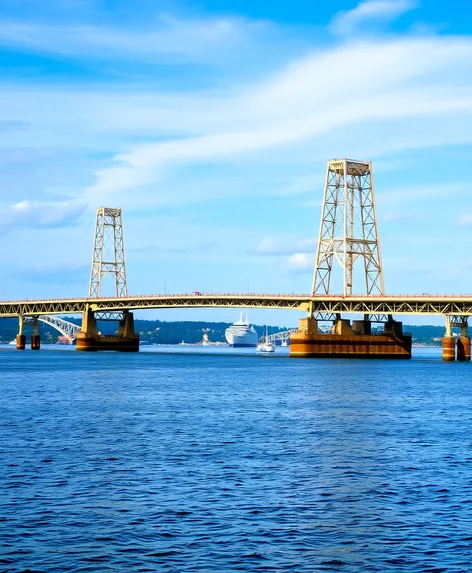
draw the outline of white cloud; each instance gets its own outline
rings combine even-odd
[[[386,189],[377,194],[377,203],[382,205],[403,204],[417,201],[432,200],[436,199],[443,202],[445,198],[452,196],[455,197],[462,196],[469,191],[469,184],[451,182],[446,184],[440,184],[434,183],[427,185],[407,185],[394,189]],[[391,213],[383,216],[384,220],[391,219],[392,221]]]
[[[472,225],[472,213],[465,213],[460,216],[458,220],[458,224],[463,227],[471,227]]]
[[[273,194],[275,194],[283,196],[303,194],[307,192],[312,192],[316,189],[322,187],[324,182],[322,173],[317,173],[299,177],[298,177],[286,186],[281,188]]]
[[[146,27],[129,25],[123,28],[81,24],[65,25],[52,25],[13,21],[0,20],[0,45],[21,49],[37,53],[50,53],[72,57],[90,58],[101,60],[113,59],[118,57],[125,60],[139,59],[152,62],[169,58],[190,61],[214,61],[220,59],[223,51],[227,53],[233,49],[244,49],[244,45],[259,34],[270,32],[271,26],[267,23],[234,18],[220,18],[201,20],[189,20],[179,19],[162,13],[158,18],[150,22]]]
[[[91,210],[102,204],[118,205],[129,211],[222,198],[299,193],[313,191],[312,198],[320,202],[326,158],[346,155],[369,159],[384,156],[393,150],[472,141],[472,43],[471,38],[437,37],[407,37],[329,47],[314,51],[254,83],[200,91],[155,92],[142,87],[134,93],[124,86],[112,91],[100,86],[80,86],[69,88],[4,89],[0,94],[0,122],[3,108],[5,121],[25,121],[29,129],[19,131],[7,141],[24,142],[41,150],[46,145],[106,152],[94,179],[89,163],[85,170],[90,183],[84,196],[77,194]],[[312,252],[314,247],[293,243],[260,246],[260,253],[272,250],[287,255]],[[397,202],[412,199],[411,189],[391,199],[379,189],[378,202]],[[38,216],[31,216],[31,226],[46,226],[39,204],[33,201]],[[424,197],[431,196],[431,188],[417,190]],[[75,183],[84,181],[74,172]],[[2,215],[2,227],[10,226]],[[339,77],[347,88],[340,90]],[[312,227],[318,231],[317,215]]]
[[[86,205],[77,201],[73,201],[53,203],[25,201],[21,201],[13,205],[0,209],[0,233],[4,234],[16,228],[54,228],[74,226],[79,218],[86,209]]]
[[[256,253],[264,255],[269,255],[285,253],[287,252],[285,247],[280,239],[266,238],[261,239],[256,249]]]
[[[272,25],[231,18],[205,21],[151,22],[135,27],[136,19],[119,26],[36,25],[8,22],[0,31],[0,44],[24,52],[53,55],[52,61],[74,60],[74,76],[66,75],[70,65],[54,66],[55,75],[47,74],[47,57],[43,69],[14,83],[24,69],[4,74],[0,96],[0,130],[9,133],[0,143],[2,202],[0,206],[0,234],[21,226],[22,242],[6,236],[4,254],[12,271],[18,264],[28,269],[42,262],[49,277],[48,258],[53,251],[59,260],[79,260],[86,269],[93,233],[94,209],[101,204],[124,207],[129,269],[136,291],[151,291],[166,281],[168,290],[178,290],[206,280],[210,288],[223,291],[245,289],[248,280],[255,290],[271,286],[282,291],[306,291],[314,264],[315,240],[296,235],[301,232],[317,237],[321,196],[327,158],[342,156],[373,160],[379,211],[383,205],[395,204],[384,217],[392,219],[417,198],[425,220],[444,203],[451,211],[433,238],[414,226],[391,239],[386,228],[385,252],[395,254],[401,241],[411,250],[411,244],[425,242],[419,255],[426,265],[431,246],[437,238],[434,258],[455,230],[461,235],[453,245],[468,250],[467,233],[457,225],[458,210],[454,202],[457,186],[443,199],[450,186],[437,183],[458,178],[457,145],[472,143],[472,38],[423,33],[357,41],[352,36],[326,39],[326,29],[313,41],[300,26],[301,43],[274,41]],[[217,249],[199,249],[200,256],[189,255],[181,266],[175,263],[176,254],[195,242],[195,237],[222,245]],[[240,46],[260,61],[259,74],[238,63]],[[357,20],[358,30],[396,15],[378,12]],[[132,250],[134,245],[159,245],[161,252],[139,257]],[[461,191],[460,202],[464,214],[472,213],[469,198]],[[183,61],[185,66],[163,66],[162,71],[148,65]],[[418,151],[437,146],[433,159]],[[363,3],[370,6],[393,7],[393,2]],[[108,71],[117,67],[116,76],[110,83]],[[218,69],[199,64],[225,63]],[[411,181],[416,185],[400,188],[402,181]],[[302,42],[311,45],[298,56]],[[211,200],[211,205],[184,205]],[[401,274],[401,289],[410,278]],[[258,244],[262,227],[268,235]],[[80,220],[80,211],[87,207],[87,215]],[[455,145],[448,154],[445,145]],[[463,215],[463,225],[472,221]]]
[[[443,132],[452,139],[462,137],[462,132],[448,133],[447,118],[459,116],[472,121],[472,85],[467,79],[472,59],[472,41],[467,38],[412,38],[349,45],[314,54],[294,62],[281,72],[252,87],[225,97],[213,98],[211,120],[200,122],[195,132],[185,137],[167,137],[155,142],[137,145],[115,156],[113,165],[100,171],[94,184],[86,190],[87,200],[100,198],[101,203],[113,201],[123,203],[132,198],[128,190],[141,187],[140,198],[159,204],[164,198],[153,188],[145,188],[151,183],[161,179],[178,166],[202,164],[239,163],[242,157],[270,151],[273,157],[286,157],[284,150],[307,141],[325,142],[332,134],[342,154],[343,141],[338,134],[355,133],[360,125],[366,142],[371,140],[366,133],[379,133],[378,125],[387,122],[394,123],[394,135],[401,134],[402,147],[410,145],[429,146],[435,137],[440,145]],[[201,109],[206,113],[208,105],[203,98],[188,96],[188,105],[173,110],[178,126],[187,121],[191,132]],[[410,140],[405,134],[412,120],[435,118],[434,125],[429,122],[429,134],[418,133]],[[181,202],[177,193],[167,194],[164,202]],[[367,72],[359,78],[359,61]],[[344,85],[354,89],[338,89],[340,76]],[[443,82],[444,73],[450,78],[446,89]],[[388,139],[382,135],[382,146],[388,146]],[[376,145],[371,144],[370,153],[376,153]],[[359,145],[359,137],[352,139]]]
[[[400,212],[391,212],[386,214],[379,217],[380,221],[390,222],[395,223],[399,223],[419,218],[418,214],[413,215],[412,213]]]
[[[317,240],[310,237],[299,237],[290,235],[288,236],[281,236],[276,238],[272,237],[265,237],[261,239],[255,250],[256,254],[265,256],[266,255],[274,255],[274,256],[291,254],[295,251],[300,250],[307,250],[309,249],[314,251],[316,248]]]
[[[87,265],[83,265],[67,262],[63,262],[59,265],[43,264],[39,264],[28,266],[10,273],[11,277],[24,281],[30,284],[34,281],[36,283],[44,283],[49,284],[53,282],[61,285],[66,284],[76,283],[85,285],[91,268]]]
[[[314,266],[314,255],[307,253],[295,253],[288,258],[287,262],[287,266],[289,270],[297,272],[307,271],[308,269],[313,270]]]
[[[356,31],[359,27],[367,21],[390,21],[415,8],[417,3],[413,0],[367,0],[358,4],[354,9],[337,13],[331,21],[330,28],[333,33],[341,35],[346,35]]]

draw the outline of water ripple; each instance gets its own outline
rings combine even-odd
[[[466,382],[472,372],[472,364],[449,364],[419,359],[403,364],[378,361],[335,361],[257,360],[249,356],[172,355],[145,353],[133,356],[106,353],[89,356],[66,352],[0,352],[2,400],[0,404],[0,477],[3,488],[0,500],[0,570],[11,573],[122,571],[225,571],[270,572],[289,571],[455,573],[472,571],[472,481],[470,477],[472,421],[472,393]]]

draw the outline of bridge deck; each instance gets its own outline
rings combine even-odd
[[[403,295],[367,296],[363,295],[346,297],[333,295],[325,296],[270,294],[193,294],[144,295],[119,298],[114,297],[34,300],[0,301],[0,317],[45,315],[52,314],[82,314],[87,307],[94,311],[115,311],[162,308],[213,307],[260,308],[287,309],[308,312],[311,306],[313,312],[334,313],[381,314],[444,314],[465,316],[472,315],[472,295]]]

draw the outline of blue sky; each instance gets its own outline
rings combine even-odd
[[[0,232],[3,270],[0,298],[79,296],[87,294],[95,212],[98,206],[123,207],[129,291],[133,293],[186,292],[306,292],[310,291],[326,161],[337,156],[373,161],[386,291],[390,293],[472,293],[472,28],[472,4],[465,0],[448,2],[403,0],[277,2],[240,0],[187,2],[139,0],[3,0],[0,6],[0,191]],[[154,311],[156,319],[234,319],[234,310]],[[249,317],[254,321],[294,325],[296,314],[252,312]]]

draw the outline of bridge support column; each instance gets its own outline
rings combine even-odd
[[[461,335],[457,341],[457,361],[471,361],[471,341],[468,335],[468,325],[467,320],[461,325]]]
[[[455,361],[455,339],[452,333],[452,323],[448,315],[446,318],[446,331],[445,336],[442,340],[442,357],[443,361]]]
[[[98,332],[96,318],[94,312],[88,307],[83,315],[81,332],[77,335],[76,342],[76,347],[77,351],[88,351],[111,350],[126,352],[137,352],[139,349],[139,336],[134,333],[134,318],[132,313],[124,310],[122,319],[119,323],[117,335],[103,335]]]
[[[461,337],[457,339],[457,361],[471,361],[471,342],[470,338],[465,337]]]
[[[16,346],[17,350],[24,350],[26,346],[26,339],[24,334],[23,333],[24,321],[23,316],[19,315],[19,329],[18,334],[16,338]]]
[[[134,326],[134,318],[133,313],[127,311],[123,312],[123,319],[119,322],[118,335],[120,337],[126,338],[130,338],[135,337]]]
[[[386,324],[384,333],[371,334],[371,322],[367,319],[351,322],[337,315],[333,323],[331,333],[319,332],[317,320],[312,317],[300,320],[299,331],[291,333],[290,357],[359,358],[406,359],[411,358],[411,336],[402,333],[402,323],[391,320]]]
[[[306,318],[299,319],[299,330],[291,333],[290,342],[290,357],[308,357],[312,356],[312,342],[318,335],[318,321],[310,315]]]
[[[39,350],[40,348],[40,343],[39,326],[38,319],[39,318],[35,317],[33,325],[34,331],[33,330],[33,335],[31,337],[31,349],[34,350]]]

